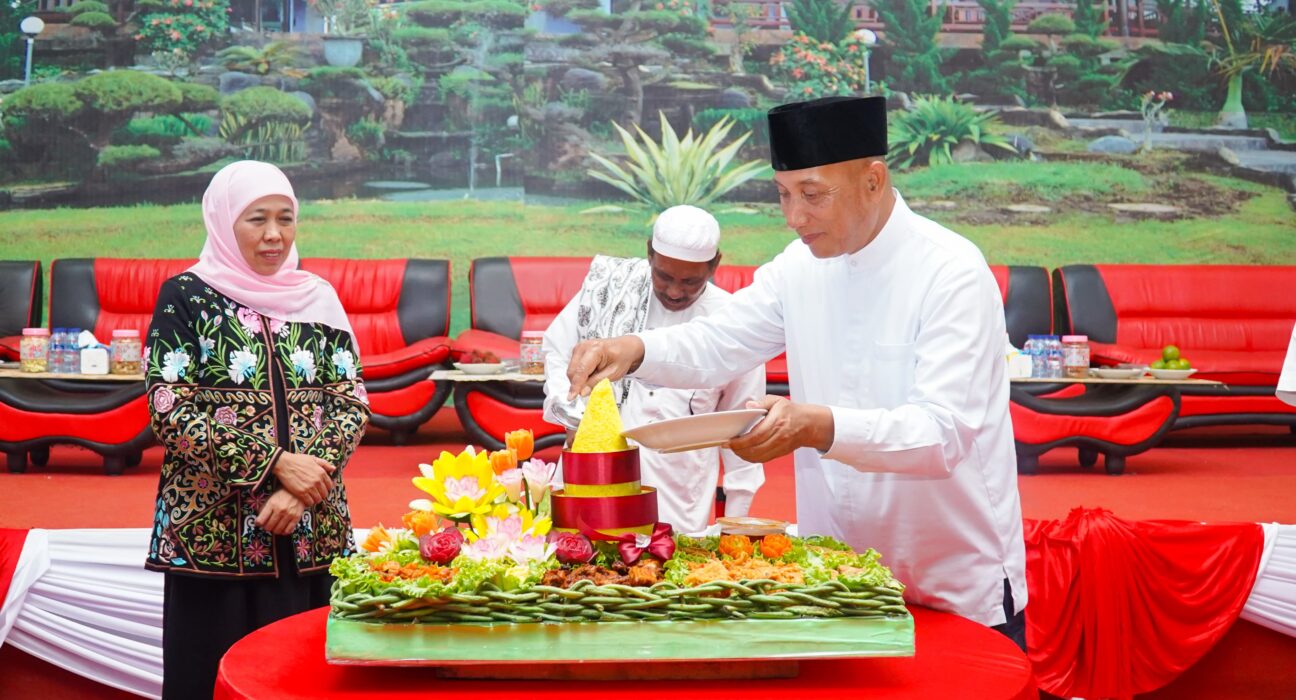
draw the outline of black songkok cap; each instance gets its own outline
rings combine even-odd
[[[778,106],[768,112],[771,159],[772,168],[777,171],[797,170],[868,157],[883,156],[887,154],[887,130],[885,100],[882,96],[860,97],[836,96]]]

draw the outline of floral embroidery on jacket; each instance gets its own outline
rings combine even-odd
[[[336,556],[347,556],[355,549],[343,480],[344,467],[363,435],[370,412],[348,334],[326,326],[266,318],[215,291],[188,272],[166,281],[160,292],[146,350],[149,407],[154,431],[165,450],[147,567],[154,569],[182,570],[221,575],[272,575],[288,562],[276,562],[272,535],[255,525],[255,517],[278,486],[271,467],[284,451],[314,455],[338,467],[330,497],[306,510],[292,538],[298,571],[324,571]],[[281,419],[288,430],[282,436],[276,425]]]

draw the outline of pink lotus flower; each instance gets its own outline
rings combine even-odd
[[[497,481],[504,486],[506,494],[509,500],[516,503],[521,497],[521,490],[523,482],[523,470],[514,468],[506,471],[496,476]]]
[[[553,555],[555,549],[547,542],[545,537],[535,536],[523,536],[514,541],[509,547],[508,553],[510,558],[517,564],[525,564],[531,561],[543,561]]]
[[[317,431],[323,428],[323,408],[317,405],[314,409],[312,420]]]
[[[552,487],[556,470],[556,463],[547,463],[538,458],[533,458],[520,467],[527,485],[532,504],[537,504],[541,502]]]
[[[357,380],[354,391],[356,398],[368,406],[369,402],[367,390],[363,382]]]
[[[511,541],[506,536],[497,533],[489,537],[481,538],[462,547],[461,553],[473,561],[500,559],[507,556]]]

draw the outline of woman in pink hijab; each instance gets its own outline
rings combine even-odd
[[[334,558],[351,554],[355,548],[342,474],[368,423],[369,411],[350,325],[333,288],[318,276],[297,269],[296,232],[298,205],[290,182],[275,165],[241,160],[216,173],[201,204],[208,236],[197,264],[163,284],[148,335],[147,380],[152,427],[165,450],[147,567],[165,572],[163,698],[211,697],[220,656],[243,635],[276,619],[328,603],[331,581],[327,569]]]

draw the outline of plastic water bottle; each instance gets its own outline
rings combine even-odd
[[[1046,372],[1045,376],[1049,378],[1061,378],[1063,375],[1063,351],[1059,336],[1054,335],[1050,335],[1045,338],[1046,368]]]
[[[73,374],[79,374],[81,370],[80,367],[80,359],[79,336],[82,330],[78,328],[69,328],[68,330],[65,356],[66,366],[65,372]]]
[[[52,373],[64,373],[63,351],[66,340],[66,328],[54,328],[51,337],[49,353],[48,371]]]
[[[1045,377],[1047,368],[1045,363],[1046,355],[1046,349],[1044,343],[1044,337],[1039,335],[1029,335],[1023,351],[1031,359],[1031,378],[1040,378]]]

